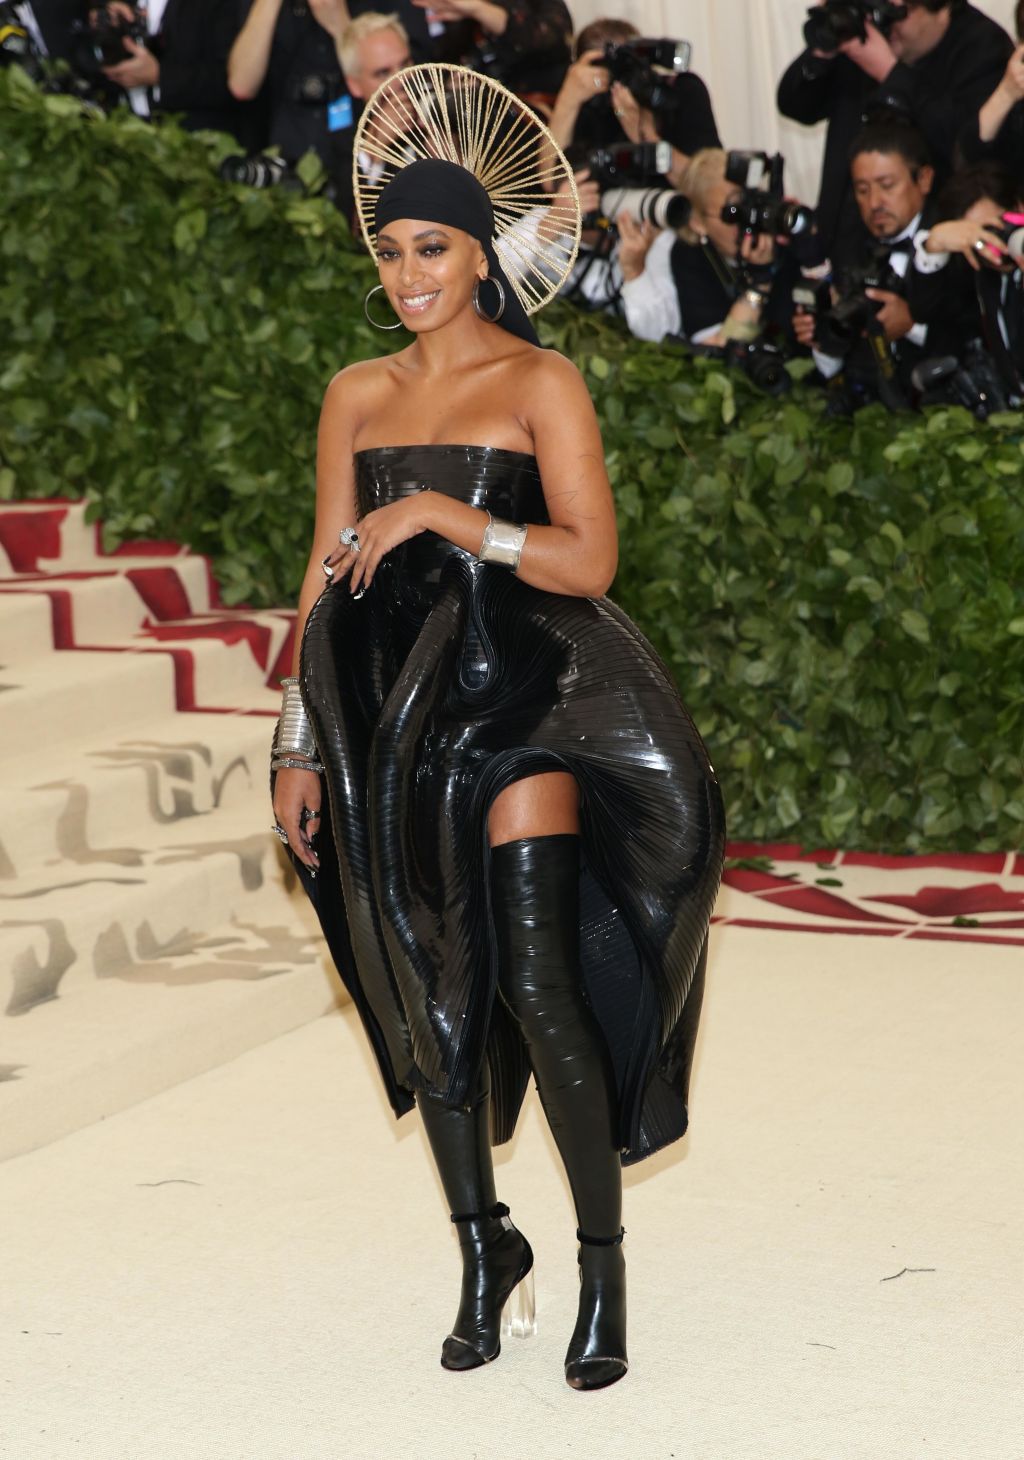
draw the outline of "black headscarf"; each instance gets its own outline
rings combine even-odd
[[[540,342],[527,314],[499,262],[493,241],[494,215],[488,191],[470,170],[448,160],[428,158],[414,161],[403,167],[382,189],[376,201],[375,224],[377,235],[396,219],[411,219],[437,223],[460,229],[478,240],[483,246],[491,278],[500,281],[505,293],[504,309],[497,323],[512,334],[537,346]],[[488,290],[482,300],[482,308],[494,315],[500,301],[496,290]]]

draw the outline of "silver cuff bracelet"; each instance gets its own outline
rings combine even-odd
[[[311,759],[316,758],[316,748],[310,724],[302,701],[298,679],[293,677],[282,680],[283,696],[282,706],[273,743],[273,754],[278,755],[296,755]]]
[[[478,557],[479,561],[510,567],[514,573],[518,567],[528,529],[526,525],[513,523],[500,519],[495,519],[488,511],[488,525],[484,532]]]

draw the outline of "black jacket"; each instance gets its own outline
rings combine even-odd
[[[713,244],[688,243],[681,239],[672,246],[670,263],[679,303],[682,335],[689,339],[724,320],[745,286]],[[792,290],[799,278],[799,270],[784,249],[780,249],[777,270],[774,276],[763,318],[763,338],[779,342],[780,337],[791,335]]]
[[[147,42],[160,61],[159,99],[154,108],[160,112],[178,114],[186,130],[212,129],[232,134],[243,148],[258,148],[262,140],[262,126],[256,104],[238,102],[230,93],[227,83],[227,58],[236,33],[236,0],[168,0],[158,33]]]
[[[913,67],[898,63],[880,86],[845,56],[825,61],[806,51],[786,70],[778,89],[778,108],[783,115],[806,125],[829,120],[818,208],[820,231],[830,251],[840,231],[855,225],[856,212],[849,181],[849,150],[860,129],[865,109],[892,100],[908,110],[927,138],[941,182],[952,166],[958,136],[997,85],[1013,47],[1009,36],[999,25],[969,4],[954,11],[948,31],[938,46]]]

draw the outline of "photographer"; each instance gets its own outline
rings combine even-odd
[[[352,103],[345,86],[336,49],[343,30],[351,18],[350,11],[369,7],[344,0],[237,0],[244,18],[228,57],[227,78],[232,95],[241,100],[258,100],[267,113],[268,141],[291,163],[311,149],[329,166],[331,133],[351,124]]]
[[[812,349],[818,370],[827,381],[841,376],[849,392],[844,403],[850,408],[878,398],[895,410],[907,405],[911,371],[928,354],[944,353],[958,344],[964,326],[963,301],[952,298],[926,322],[915,311],[915,277],[911,267],[917,238],[928,228],[934,172],[922,134],[905,124],[877,122],[865,128],[851,149],[850,170],[853,190],[862,223],[855,248],[837,275],[829,304],[815,313],[799,309],[793,323],[798,340]]]
[[[234,0],[151,0],[144,13],[119,0],[91,13],[90,20],[94,37],[104,31],[121,39],[113,41],[125,58],[100,69],[107,81],[122,89],[134,111],[141,115],[175,114],[186,130],[212,129],[232,134],[245,146],[255,139],[256,122],[250,109],[239,104],[226,87],[226,62],[234,30]]]
[[[671,103],[655,111],[641,106],[628,85],[630,43],[643,42],[639,32],[629,21],[603,18],[582,29],[575,42],[573,64],[568,68],[548,123],[557,142],[571,159],[581,163],[590,151],[626,141],[667,141],[687,158],[703,148],[721,146],[708,90],[700,78],[687,70],[674,75],[668,93]],[[606,63],[610,47],[627,63],[625,80],[614,76]],[[622,62],[617,62],[616,70],[623,70]]]
[[[816,0],[805,29],[809,45],[787,70],[778,87],[778,108],[784,116],[805,124],[828,121],[818,214],[822,238],[830,252],[838,235],[855,223],[856,210],[849,187],[848,150],[867,113],[881,106],[900,108],[922,131],[941,177],[951,171],[956,142],[966,123],[977,113],[1003,73],[1012,45],[1004,30],[965,0],[906,0],[905,4],[874,3],[870,0]]]
[[[437,61],[464,64],[495,77],[546,117],[563,80],[570,57],[572,19],[564,0],[412,0],[427,13],[432,24],[443,24],[442,32],[434,37],[431,58]]]
[[[354,228],[355,210],[353,183],[353,147],[356,128],[364,104],[383,83],[412,62],[408,33],[395,14],[370,11],[358,16],[345,27],[339,40],[338,53],[348,91],[354,101],[350,123],[331,132],[329,144],[333,200]],[[365,175],[374,175],[376,160],[361,151],[358,164]]]
[[[982,343],[1007,393],[1020,399],[1024,372],[1024,187],[1004,168],[994,163],[983,163],[961,169],[944,188],[935,212],[940,221],[916,237],[915,270],[919,280],[914,308],[921,319],[943,315],[951,295],[969,300],[961,333],[961,346],[976,339]],[[965,356],[962,348],[955,351],[958,361]]]
[[[1003,77],[978,114],[971,118],[960,137],[960,150],[963,160],[968,163],[990,160],[1002,163],[1018,175],[1024,175],[1024,43],[1024,0],[1018,0],[1015,16],[1015,29],[1018,45],[1007,63]]]
[[[740,226],[722,215],[741,206],[745,189],[727,177],[728,154],[720,149],[703,149],[690,162],[679,182],[691,205],[688,225],[675,234],[670,228],[657,231],[622,214],[617,218],[621,234],[618,258],[623,277],[622,304],[632,334],[655,343],[670,335],[682,335],[692,344],[718,346],[730,340],[752,341],[768,329],[787,331],[795,265],[770,233],[741,233]]]

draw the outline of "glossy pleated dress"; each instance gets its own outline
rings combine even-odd
[[[637,1162],[686,1130],[688,1082],[703,989],[707,931],[721,875],[725,829],[720,791],[702,742],[663,664],[633,624],[611,601],[545,593],[427,532],[395,548],[380,564],[370,589],[356,600],[344,582],[326,588],[306,621],[301,662],[302,691],[323,763],[329,809],[318,844],[322,870],[314,882],[303,874],[335,962],[361,1016],[396,1115],[412,1109],[414,1090],[430,1089],[452,1105],[467,1104],[485,1058],[492,1074],[492,1135],[496,1144],[511,1137],[529,1076],[524,1045],[497,992],[489,896],[487,815],[495,795],[517,779],[544,771],[568,770],[579,784],[581,833],[580,963],[586,992],[608,1043],[616,1078],[622,1160]],[[514,522],[547,522],[537,460],[530,454],[484,446],[373,447],[354,456],[359,514],[429,487]]]

